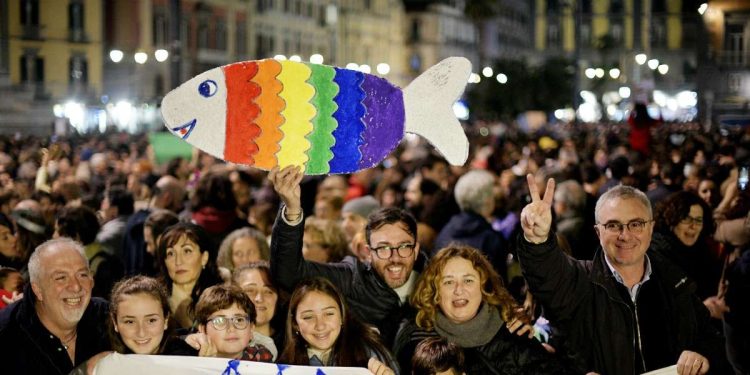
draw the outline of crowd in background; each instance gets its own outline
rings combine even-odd
[[[594,210],[599,195],[622,183],[645,192],[653,208],[654,232],[650,248],[678,266],[696,287],[694,291],[711,317],[711,324],[724,335],[726,368],[716,363],[713,369],[748,374],[750,269],[750,187],[742,167],[750,161],[750,133],[742,128],[705,129],[700,123],[648,124],[646,130],[632,123],[556,124],[533,130],[500,123],[476,123],[465,126],[472,150],[465,166],[450,166],[421,139],[409,137],[378,167],[346,175],[296,177],[300,192],[294,193],[283,175],[223,162],[200,151],[158,165],[147,135],[110,134],[61,138],[0,137],[0,309],[13,302],[32,310],[50,297],[31,285],[45,275],[44,266],[71,249],[82,252],[91,280],[76,274],[78,289],[89,285],[98,311],[77,318],[90,324],[99,318],[102,328],[63,338],[40,321],[55,337],[49,351],[65,349],[71,356],[49,359],[61,373],[86,366],[98,352],[199,355],[279,363],[368,367],[374,373],[435,373],[448,370],[477,374],[498,367],[497,373],[576,373],[582,369],[565,347],[566,333],[530,292],[518,259],[522,208],[532,201],[526,177],[530,173],[542,193],[549,178],[555,179],[552,229],[560,248],[573,259],[592,260],[599,246]],[[534,339],[497,329],[483,343],[471,338],[443,332],[450,325],[452,306],[435,306],[438,279],[463,266],[455,258],[469,261],[483,283],[485,300],[471,312],[488,315],[482,326],[533,325]],[[377,319],[357,312],[371,311],[339,283],[366,278],[368,267],[394,291],[395,304],[410,305],[415,314],[388,315]],[[417,241],[374,245],[371,235],[386,225],[411,222],[400,216],[377,225],[372,215],[398,208],[414,218],[414,229],[405,230]],[[412,257],[421,279],[392,284],[388,278],[398,264],[379,267],[375,257],[380,255]],[[283,246],[298,247],[310,270],[292,262],[286,270],[274,256]],[[15,345],[9,312],[0,310],[0,346],[4,349]],[[321,263],[349,269],[354,276],[343,276],[316,267]],[[487,347],[485,364],[464,348]],[[77,295],[62,297],[62,304],[78,304]],[[145,343],[149,331],[159,339]],[[299,208],[289,202],[298,194]],[[413,289],[400,295],[402,284]],[[70,353],[71,342],[80,349]]]

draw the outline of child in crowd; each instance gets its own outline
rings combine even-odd
[[[464,375],[464,357],[462,349],[456,345],[445,340],[439,337],[432,337],[424,340],[418,344],[412,358],[412,375]]]

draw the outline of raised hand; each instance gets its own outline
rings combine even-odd
[[[286,206],[286,213],[287,219],[293,219],[289,216],[299,216],[301,213],[301,193],[300,184],[303,174],[299,167],[290,165],[280,170],[275,166],[269,173],[268,178],[274,186],[274,190],[278,193],[280,197]]]
[[[532,175],[528,173],[527,181],[532,201],[524,207],[521,213],[521,224],[524,234],[525,239],[530,242],[536,244],[542,243],[547,240],[551,226],[552,218],[552,204],[555,187],[554,179],[548,179],[543,198],[540,198],[539,190]]]

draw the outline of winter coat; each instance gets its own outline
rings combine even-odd
[[[726,362],[723,352],[723,339],[710,323],[708,311],[695,294],[695,284],[678,268],[651,250],[647,251],[652,270],[649,280],[642,284],[634,305],[624,286],[617,282],[606,263],[601,248],[592,261],[578,261],[566,256],[560,249],[552,232],[548,240],[541,244],[531,244],[519,235],[518,257],[531,292],[544,306],[547,318],[558,326],[566,335],[566,351],[573,354],[581,372],[594,371],[603,374],[638,374],[656,369],[645,362],[658,363],[663,367],[676,364],[681,353],[686,350],[696,352],[708,358],[712,373],[720,374]],[[644,318],[647,318],[648,328],[643,328]],[[654,320],[653,315],[662,318]]]

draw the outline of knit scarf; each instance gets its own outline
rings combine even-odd
[[[435,329],[439,335],[456,344],[463,348],[479,347],[489,343],[503,325],[504,323],[497,309],[493,306],[483,303],[480,308],[475,317],[466,322],[460,323],[453,322],[439,311],[436,318]]]

